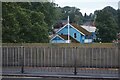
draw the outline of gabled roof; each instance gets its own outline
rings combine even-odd
[[[75,24],[69,24],[71,27],[72,27],[81,33],[81,34],[86,35],[91,35],[91,33],[87,31],[87,30],[80,26]],[[57,33],[67,26],[68,24],[67,24],[65,25],[56,32]]]
[[[62,39],[62,40],[66,40],[59,35],[57,33],[55,36],[50,39],[52,40],[56,37],[58,37]]]
[[[59,29],[56,33],[57,33],[67,26],[69,24],[65,24],[64,26]]]
[[[58,37],[62,39],[63,40],[68,40],[68,35],[58,35],[58,34],[54,36],[51,40],[52,40],[56,37]],[[80,42],[76,40],[70,36],[70,38],[71,42],[78,43]]]
[[[75,24],[71,24],[71,25],[81,32],[86,35],[91,35],[91,33],[87,31],[87,30],[80,26]]]
[[[88,26],[82,25],[80,26],[82,27],[88,31],[91,32],[95,32],[96,31],[96,27],[92,26]]]
[[[68,40],[68,35],[58,35],[61,37],[65,40]],[[72,42],[78,43],[80,42],[76,40],[70,36],[71,43]]]

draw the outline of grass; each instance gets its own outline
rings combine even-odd
[[[38,46],[51,47],[96,47],[94,48],[101,47],[106,47],[104,48],[109,47],[115,47],[118,45],[114,43],[95,43],[87,44],[73,43],[68,44],[62,43],[61,44],[55,43],[57,44],[53,43],[55,44],[49,43],[2,43],[3,46]]]

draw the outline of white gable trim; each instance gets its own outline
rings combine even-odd
[[[73,26],[71,24],[67,24],[65,25],[56,32],[57,33],[60,31],[64,28],[65,28],[65,26],[69,25],[70,26],[82,34],[85,35],[85,34],[81,32]]]
[[[57,33],[63,29],[64,27],[68,25],[67,23],[66,25],[65,25],[56,32]]]
[[[76,30],[82,34],[85,35],[85,34],[81,32],[73,26],[70,24],[70,26],[71,26]]]
[[[54,39],[56,37],[60,37],[63,41],[64,39],[57,34],[57,35],[54,36],[50,41]]]

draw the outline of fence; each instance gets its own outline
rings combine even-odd
[[[3,55],[2,53],[3,60],[3,64],[2,62],[3,67],[21,67],[23,73],[25,71],[25,67],[27,69],[28,67],[40,72],[63,72],[74,73],[75,75],[81,73],[89,73],[114,74],[118,74],[119,63],[118,59],[119,59],[118,51],[118,47],[99,47],[95,48],[91,47],[51,47],[33,46],[4,46],[2,47]],[[39,71],[38,69],[39,67]]]

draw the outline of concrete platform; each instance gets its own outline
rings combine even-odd
[[[66,69],[61,68],[63,69],[59,68],[24,68],[24,73],[21,73],[21,67],[17,67],[13,68],[7,67],[5,68],[4,66],[2,73],[3,76],[19,76],[34,77],[48,77],[63,78],[96,78],[100,79],[98,78],[102,79],[100,78],[109,79],[117,79],[119,78],[118,71],[119,70],[113,69],[106,69],[108,70],[100,69],[89,69],[91,68],[87,69],[77,69],[77,75],[74,75],[74,68],[69,68],[71,69],[65,68]]]

